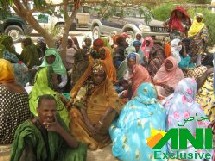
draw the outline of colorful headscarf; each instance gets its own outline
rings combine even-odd
[[[151,82],[151,78],[148,72],[143,66],[139,64],[135,64],[133,67],[132,78],[132,90],[133,94],[134,94],[141,83],[146,82]]]
[[[139,54],[136,53],[135,50],[133,51],[129,54],[128,54],[127,58],[123,61],[121,63],[118,69],[117,70],[117,79],[119,80],[123,79],[123,76],[127,81],[128,77],[127,79],[129,73],[128,72],[127,62],[129,58],[130,60],[130,58],[136,61],[136,64],[139,64],[140,62],[140,58]]]
[[[128,38],[128,33],[126,32],[124,32],[119,35],[122,36],[124,38]]]
[[[135,40],[133,43],[133,46],[141,46],[141,42],[139,40]]]
[[[201,13],[197,13],[196,17],[195,17],[193,22],[191,26],[189,31],[188,32],[188,37],[192,37],[196,35],[203,29],[204,25],[203,20],[201,22],[197,22],[197,17],[199,17],[203,18],[203,14]]]
[[[196,16],[198,18],[203,18],[204,17],[203,13],[197,13]]]
[[[174,128],[186,128],[190,131],[192,135],[195,135],[196,129],[197,128],[207,128],[209,121],[208,119],[201,108],[201,107],[196,101],[197,88],[197,84],[195,80],[191,78],[186,78],[180,81],[179,81],[177,86],[173,94],[172,94],[168,97],[166,99],[164,106],[166,110],[167,114],[167,130]],[[189,142],[188,148],[185,152],[194,152],[195,150]],[[170,147],[171,144],[169,142],[168,147]],[[206,120],[202,119],[200,118],[206,118]],[[171,152],[173,150],[169,148]]]
[[[14,82],[15,80],[15,78],[12,64],[8,61],[4,59],[0,59],[0,83],[5,83]]]
[[[178,82],[184,78],[184,75],[182,70],[178,68],[178,62],[176,60],[173,56],[169,56],[168,59],[167,57],[161,67],[156,74],[153,79],[155,80],[153,81],[158,81],[162,84],[164,84],[170,87],[176,88],[175,87],[177,86]],[[172,70],[167,72],[165,68],[165,64],[167,60],[171,61],[173,65],[172,69],[170,69]]]
[[[103,47],[99,50],[104,50],[105,54],[106,55],[104,60],[101,60],[105,65],[107,68],[107,72],[106,72],[109,79],[114,82],[116,81],[116,70],[113,63],[113,59],[111,53],[111,52],[107,47]]]
[[[183,14],[185,18],[186,19],[188,20],[190,25],[191,25],[190,17],[186,11],[183,7],[177,6],[179,7],[176,7],[173,11],[172,9],[171,15],[170,22],[169,20],[169,25],[171,29],[176,29],[181,32],[184,32],[185,30],[184,26],[182,24],[179,19],[178,19],[176,15],[176,11],[178,11],[182,13],[183,13]]]
[[[94,46],[98,46],[103,47],[104,45],[104,43],[102,39],[100,38],[98,38],[94,40],[93,45]]]
[[[150,83],[142,83],[139,87],[137,91],[137,95],[125,105],[122,109],[118,119],[113,122],[109,129],[110,136],[113,142],[113,146],[112,149],[113,155],[121,160],[132,161],[136,160],[145,161],[149,161],[153,159],[149,156],[153,156],[153,149],[147,145],[147,139],[152,136],[151,129],[161,130],[165,130],[165,110],[158,102],[157,97],[157,93],[154,86]],[[161,149],[161,153],[165,153],[166,149],[165,146]]]
[[[55,56],[55,60],[52,64],[48,64],[46,61],[46,60],[45,58],[43,62],[40,66],[40,67],[44,67],[51,66],[52,67],[54,72],[59,75],[66,75],[66,70],[61,58],[57,50],[53,48],[50,48],[45,51],[45,56],[51,56],[51,55]]]
[[[131,59],[136,61],[136,54],[134,53],[130,53],[129,55],[128,53],[127,59]]]

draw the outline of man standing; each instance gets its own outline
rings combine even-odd
[[[33,118],[32,120],[28,120],[19,126],[15,133],[11,158],[11,161],[69,161],[85,161],[87,152],[86,146],[82,144],[77,142],[68,132],[65,125],[64,125],[62,120],[57,116],[57,111],[56,109],[57,103],[53,96],[46,94],[39,97],[38,104],[38,118]]]

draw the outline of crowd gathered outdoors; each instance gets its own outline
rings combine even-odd
[[[167,131],[173,128],[187,128],[194,137],[196,133],[196,128],[211,128],[213,132],[215,126],[214,95],[214,71],[213,54],[206,52],[209,35],[207,27],[204,23],[204,17],[203,13],[197,13],[192,22],[189,15],[183,7],[176,7],[171,13],[170,18],[163,24],[168,28],[170,36],[161,41],[157,41],[152,37],[143,37],[142,33],[137,33],[132,41],[127,33],[117,34],[113,32],[112,37],[103,37],[92,40],[89,36],[84,37],[82,46],[79,45],[76,37],[68,37],[65,60],[60,57],[62,37],[56,41],[56,48],[48,48],[44,38],[40,37],[35,45],[30,37],[23,38],[21,53],[17,53],[11,37],[4,35],[0,36],[0,154],[6,154],[3,160],[20,161],[87,161],[87,151],[101,149],[111,144],[112,148],[112,154],[116,159],[124,161],[149,161],[154,160],[153,148],[149,147],[146,140],[151,136],[152,129]],[[196,153],[196,149],[190,143],[187,149],[171,149],[171,142],[161,149],[162,153]],[[197,152],[200,154],[205,153],[210,153],[210,158],[202,158],[198,160],[215,160],[213,150],[204,149]],[[183,124],[185,119],[198,116],[208,119],[196,120]],[[160,160],[168,160],[160,155]],[[181,156],[180,160],[187,160]]]

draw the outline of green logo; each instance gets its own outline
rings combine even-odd
[[[212,157],[211,153],[200,153],[199,150],[202,151],[202,150],[209,151],[214,148],[213,147],[213,136],[212,129],[210,128],[198,128],[197,127],[195,136],[192,135],[188,129],[184,128],[174,128],[166,132],[155,130],[153,129],[152,137],[148,138],[147,141],[148,146],[155,150],[154,153],[154,158],[157,159],[211,159]],[[175,149],[177,153],[164,153],[160,150],[158,150],[163,148],[170,139],[171,141],[171,148],[174,152]],[[196,150],[194,153],[183,153],[176,150],[180,150],[188,149],[188,140],[190,143]]]
[[[187,149],[187,141],[188,141],[192,144],[195,149],[212,149],[213,147],[212,143],[213,137],[212,131],[211,128],[197,128],[196,131],[196,136],[193,136],[188,129],[184,128],[181,128],[177,129],[173,128],[166,133],[164,137],[162,137],[159,141],[153,148],[154,149],[161,149],[171,138],[171,148],[174,149]]]

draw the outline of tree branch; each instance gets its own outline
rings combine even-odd
[[[53,47],[54,46],[54,42],[52,40],[51,42],[52,38],[51,34],[48,33],[45,29],[40,26],[38,22],[33,16],[31,11],[26,8],[22,4],[19,0],[14,0],[14,4],[13,8],[16,13],[25,20],[37,31],[42,35],[43,35],[44,38],[49,40],[48,42],[47,40],[47,44],[49,47]]]

